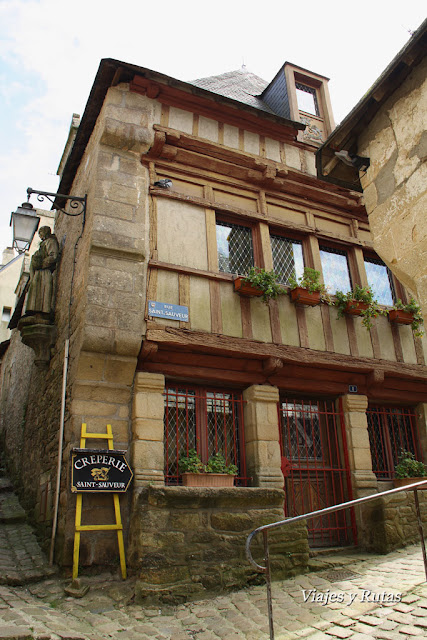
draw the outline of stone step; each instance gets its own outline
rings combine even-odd
[[[16,495],[11,491],[5,491],[0,493],[0,524],[9,524],[21,522],[25,523],[26,519],[26,513],[20,504]]]
[[[0,493],[8,491],[13,491],[13,486],[10,480],[7,476],[1,476],[0,474]]]
[[[34,636],[29,628],[18,626],[6,626],[0,625],[0,640],[33,640]]]

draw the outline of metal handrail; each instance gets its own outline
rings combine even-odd
[[[270,640],[274,640],[274,627],[271,590],[271,575],[268,542],[268,530],[286,526],[296,522],[309,519],[345,509],[386,496],[409,490],[413,490],[422,550],[424,566],[427,582],[427,560],[425,543],[418,496],[418,489],[421,489],[421,485],[426,485],[422,490],[427,489],[427,480],[423,480],[415,483],[360,498],[343,503],[290,518],[258,527],[248,535],[246,542],[245,549],[247,558],[252,565],[259,571],[266,574],[267,600],[270,635]],[[258,564],[253,557],[250,548],[253,539],[260,531],[263,534],[265,567]]]

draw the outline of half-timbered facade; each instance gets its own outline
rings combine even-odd
[[[130,552],[145,585],[186,582],[193,571],[188,549],[195,543],[198,572],[203,554],[202,531],[195,541],[189,531],[207,530],[210,548],[237,531],[251,531],[262,519],[302,513],[374,492],[391,480],[399,449],[408,448],[421,457],[426,446],[426,391],[425,340],[414,336],[410,327],[390,324],[386,317],[378,317],[368,331],[357,317],[338,318],[336,308],[325,304],[311,307],[293,303],[288,294],[289,277],[308,266],[317,269],[331,293],[368,283],[384,306],[407,294],[374,252],[361,193],[316,179],[314,152],[334,127],[325,78],[286,63],[269,85],[244,70],[188,84],[120,61],[103,60],[73,146],[63,164],[59,193],[88,194],[87,224],[57,216],[56,233],[63,249],[58,285],[57,314],[58,338],[45,380],[50,381],[58,365],[67,332],[71,340],[64,460],[72,446],[77,446],[81,422],[98,427],[111,423],[117,448],[128,448],[135,476],[126,525]],[[234,489],[198,493],[180,486],[179,458],[195,447],[204,461],[218,451],[239,467]],[[391,532],[380,541],[371,534],[368,517],[360,520],[350,513],[311,521],[308,534],[312,547],[359,543],[369,548],[389,548],[402,542]],[[287,293],[268,303],[235,292],[233,280],[253,266],[276,270]],[[72,545],[74,501],[63,481],[59,527],[64,563],[69,561]],[[103,562],[112,548],[94,536],[81,544],[84,563]],[[298,567],[307,561],[306,534],[299,529]],[[36,407],[48,418],[52,442],[55,437],[55,418],[39,398]],[[158,317],[159,305],[174,312],[176,304],[189,315]],[[46,478],[51,473],[53,456],[41,456]],[[170,545],[178,545],[179,563],[167,553]],[[90,517],[108,507],[94,502]]]

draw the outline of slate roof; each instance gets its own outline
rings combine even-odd
[[[262,93],[269,83],[242,67],[241,69],[217,75],[190,81],[193,85],[232,99],[272,114],[275,113],[258,96]]]

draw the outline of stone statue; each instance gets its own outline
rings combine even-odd
[[[29,285],[25,309],[25,315],[44,314],[50,315],[54,312],[56,282],[55,271],[59,256],[59,246],[55,235],[51,233],[51,229],[47,226],[43,226],[38,231],[41,242],[38,250],[33,254],[30,265],[30,276]]]

